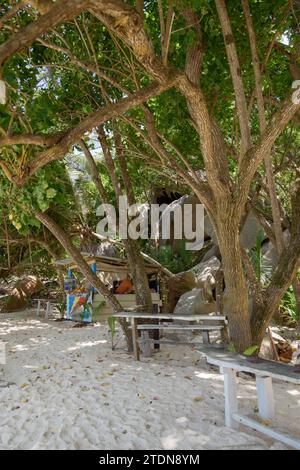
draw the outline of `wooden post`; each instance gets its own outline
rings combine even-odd
[[[136,318],[132,318],[131,320],[132,332],[132,337],[134,352],[135,359],[138,361],[140,361],[140,352],[138,342],[138,335],[137,324],[137,320]]]
[[[273,419],[275,415],[275,405],[273,393],[272,381],[272,377],[264,377],[256,376],[257,395],[259,412],[260,417],[264,419]]]
[[[223,368],[224,380],[224,385],[225,407],[225,426],[235,429],[239,428],[238,427],[238,423],[234,420],[232,415],[238,412],[237,389],[236,375],[236,371],[232,369],[228,368]]]

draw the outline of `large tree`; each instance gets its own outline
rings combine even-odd
[[[61,158],[87,133],[113,119],[126,123],[125,142],[130,141],[129,126],[143,136],[147,156],[158,171],[176,174],[190,187],[204,204],[216,231],[221,252],[226,284],[231,302],[229,321],[231,339],[240,352],[253,343],[258,345],[282,295],[295,278],[300,259],[299,228],[300,193],[297,178],[290,208],[290,244],[280,249],[278,267],[267,288],[262,290],[256,284],[240,244],[240,232],[246,207],[255,182],[262,174],[261,164],[265,162],[276,240],[280,235],[281,224],[272,167],[272,150],[291,122],[297,120],[300,104],[293,96],[291,71],[297,72],[297,45],[298,18],[292,2],[248,2],[216,0],[215,5],[209,1],[201,3],[187,0],[128,3],[118,0],[78,1],[60,0],[41,9],[42,2],[18,2],[2,16],[0,59],[3,80],[8,92],[7,118],[0,144],[12,153],[0,159],[0,166],[9,181],[20,187],[49,163]],[[47,67],[47,83],[39,90],[44,99],[51,86],[56,107],[50,120],[42,129],[31,124],[37,109],[36,92],[39,75],[43,67]],[[246,265],[255,291],[255,306],[251,313]],[[27,94],[34,102],[15,106],[25,85]],[[19,161],[20,147],[29,146],[30,156]],[[72,113],[65,116],[66,99],[72,106]],[[285,77],[290,74],[284,85],[277,70]],[[263,108],[264,99],[273,103]],[[30,81],[34,83],[32,95]],[[256,103],[259,112],[257,120]]]

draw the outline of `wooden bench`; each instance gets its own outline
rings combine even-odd
[[[134,349],[136,361],[140,359],[140,348],[141,348],[145,356],[149,356],[151,352],[150,347],[150,343],[159,344],[165,343],[172,344],[180,344],[178,341],[163,341],[149,338],[149,331],[171,330],[180,331],[187,331],[198,330],[202,332],[204,342],[208,344],[210,341],[210,331],[217,331],[221,333],[225,330],[227,323],[226,317],[219,315],[185,315],[165,313],[150,313],[128,312],[120,312],[113,315],[117,318],[128,318],[131,322]],[[199,322],[196,324],[190,324],[186,325],[177,323],[161,323],[162,320],[166,320],[190,322]],[[153,324],[138,324],[138,320],[142,320],[147,319],[155,320],[159,323]],[[141,331],[141,338],[139,339],[138,331]],[[196,344],[190,342],[189,344]],[[181,344],[186,344],[186,342]]]
[[[249,427],[267,435],[272,438],[282,442],[293,448],[300,450],[300,441],[274,430],[255,420],[238,413],[237,388],[237,372],[247,372],[255,375],[256,380],[257,396],[259,415],[263,420],[272,420],[275,416],[275,406],[272,383],[272,379],[275,379],[300,385],[300,374],[297,368],[272,361],[260,359],[250,358],[222,350],[217,350],[207,346],[202,346],[199,350],[200,354],[206,357],[207,363],[218,366],[224,377],[225,417],[225,425],[231,428],[238,428],[239,424]]]

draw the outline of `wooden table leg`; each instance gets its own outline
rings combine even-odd
[[[137,320],[136,318],[132,318],[131,320],[132,332],[132,337],[134,352],[135,359],[138,361],[140,361],[140,352],[138,342],[138,335],[137,324]]]
[[[237,390],[236,375],[236,371],[232,369],[228,368],[223,368],[224,380],[225,409],[225,422],[226,426],[234,429],[238,428],[238,423],[233,419],[232,415],[238,412]]]

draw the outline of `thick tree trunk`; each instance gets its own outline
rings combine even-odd
[[[138,305],[140,309],[150,313],[152,310],[152,299],[147,276],[145,269],[145,264],[136,241],[127,239],[129,240],[123,240],[132,274],[133,282],[135,289],[136,300]]]
[[[85,276],[95,289],[104,296],[116,312],[122,311],[123,309],[121,305],[113,294],[109,290],[106,286],[97,276],[92,270],[81,254],[77,247],[75,247],[67,233],[53,220],[45,213],[37,212],[34,214],[38,220],[48,229],[61,244],[65,250],[73,259],[81,273]],[[129,350],[132,349],[131,333],[127,326],[125,319],[120,321],[124,334],[125,334]]]
[[[298,280],[297,275],[293,283],[293,289],[295,297],[296,303],[296,310],[298,318],[297,325],[298,332],[300,332],[300,283]]]
[[[136,240],[127,239],[123,241],[131,272],[135,289],[136,300],[141,309],[150,312],[152,311],[152,301],[144,260],[140,252],[138,244]],[[116,198],[118,199],[122,194],[120,182],[117,174],[115,164],[107,141],[105,132],[102,126],[98,128],[99,140],[102,148],[108,172],[115,191]],[[130,205],[135,203],[132,185],[128,171],[125,158],[123,153],[122,144],[119,133],[115,132],[115,147],[118,160],[121,160],[120,168],[129,203]]]
[[[137,241],[128,239],[129,240],[124,240],[124,245],[126,250],[129,263],[131,268],[137,303],[141,306],[141,309],[145,309],[147,311],[152,312],[152,299],[145,267],[145,262],[140,251]],[[131,179],[129,174],[121,136],[117,130],[115,130],[114,135],[116,154],[118,158],[121,173],[129,204],[133,206],[136,202]]]
[[[222,258],[222,264],[229,303],[229,331],[230,341],[234,343],[235,348],[238,352],[242,352],[247,348],[252,345],[252,341],[250,325],[249,298],[248,289],[243,267],[242,256],[242,252],[240,244],[239,225],[238,217],[226,203],[215,218],[215,222],[220,251]]]
[[[251,328],[254,344],[260,345],[263,339],[266,329],[275,313],[281,299],[291,284],[296,275],[297,269],[299,265],[300,258],[299,249],[299,243],[296,242],[294,248],[292,243],[288,250],[286,249],[282,255],[279,265],[273,277],[271,284],[266,290],[264,303],[254,311],[251,320]]]

